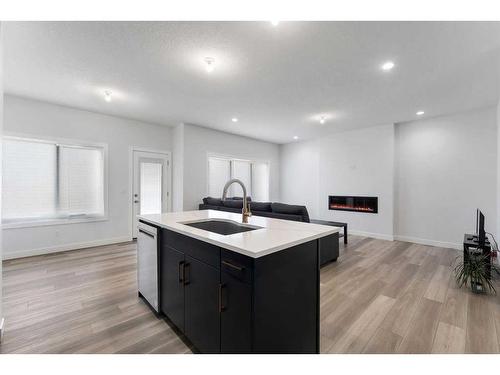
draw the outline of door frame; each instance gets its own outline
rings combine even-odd
[[[134,209],[133,205],[134,183],[134,151],[141,152],[163,154],[167,156],[170,162],[170,164],[167,169],[168,172],[167,177],[167,187],[169,194],[168,193],[167,203],[168,211],[172,211],[172,171],[173,169],[172,152],[168,150],[161,150],[142,147],[136,146],[129,146],[129,180],[127,192],[128,192],[129,218],[129,236],[130,240],[133,240],[133,221]]]

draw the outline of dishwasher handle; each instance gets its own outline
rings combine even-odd
[[[152,238],[155,238],[155,235],[142,229],[139,229],[139,233],[140,232]]]

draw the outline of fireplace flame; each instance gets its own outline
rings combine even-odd
[[[355,212],[374,213],[378,213],[378,197],[362,196],[329,196],[328,206],[330,210],[338,210]]]
[[[359,211],[374,212],[374,209],[372,208],[367,207],[355,206],[344,204],[330,204],[330,209],[346,209],[355,211]]]

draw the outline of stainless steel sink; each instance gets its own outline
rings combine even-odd
[[[192,222],[187,222],[179,223],[189,226],[223,235],[228,235],[250,231],[262,228],[261,227],[245,224],[241,224],[234,221],[221,219],[209,219],[207,220],[203,220]]]

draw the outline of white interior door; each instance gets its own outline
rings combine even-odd
[[[171,163],[169,154],[158,153],[133,150],[133,194],[132,198],[133,206],[133,237],[137,238],[137,230],[138,222],[137,215],[142,214],[155,214],[171,211],[170,194],[170,169]]]

